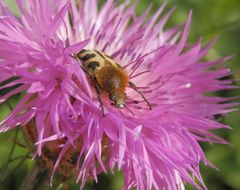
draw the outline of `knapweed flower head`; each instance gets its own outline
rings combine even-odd
[[[114,171],[115,166],[123,173],[124,177],[123,189],[128,190],[135,187],[139,190],[162,189],[176,190],[183,189],[185,183],[192,184],[197,189],[207,189],[200,175],[199,166],[200,162],[213,166],[206,159],[198,142],[211,142],[226,143],[209,130],[229,127],[214,121],[214,115],[228,113],[234,104],[228,102],[229,99],[204,95],[209,92],[233,88],[230,80],[219,80],[230,74],[229,69],[223,67],[219,64],[225,62],[228,58],[205,62],[204,57],[208,52],[213,42],[202,46],[200,41],[190,45],[186,44],[190,26],[191,18],[191,12],[185,24],[165,30],[164,26],[173,10],[161,17],[165,4],[149,19],[145,19],[149,15],[150,7],[140,16],[136,16],[135,9],[135,4],[131,5],[126,1],[120,5],[114,1],[108,0],[99,8],[96,0],[81,1],[75,5],[75,1],[59,0],[50,1],[44,0],[16,0],[17,4],[21,13],[21,17],[14,16],[1,0],[0,35],[0,75],[1,89],[9,89],[0,99],[0,103],[4,103],[11,97],[17,94],[23,94],[21,99],[10,114],[1,123],[1,133],[19,126],[24,126],[33,123],[36,131],[36,156],[41,156],[44,148],[51,142],[60,141],[53,169],[54,174],[68,150],[75,150],[77,177],[77,181],[81,183],[81,189],[89,178],[97,179],[97,175],[101,172]],[[101,95],[103,106],[106,113],[104,117],[102,113],[94,86],[86,73],[81,67],[82,62],[75,60],[73,55],[84,49],[89,50],[96,50],[109,56],[121,66],[128,74],[129,78],[137,87],[151,105],[152,111],[147,107],[146,103],[138,93],[130,87],[126,88],[126,106],[122,110],[112,105],[106,93]]]

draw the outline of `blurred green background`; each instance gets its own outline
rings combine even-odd
[[[212,60],[220,57],[234,54],[236,56],[226,64],[234,71],[231,77],[236,79],[240,79],[240,0],[170,0],[165,11],[166,12],[175,5],[177,8],[167,24],[167,27],[174,26],[185,22],[187,16],[189,11],[193,9],[193,17],[190,36],[188,42],[194,42],[203,36],[203,42],[207,42],[217,35],[220,35],[216,43],[208,54],[207,59]],[[221,170],[218,171],[202,166],[202,174],[207,186],[211,190],[240,190],[240,112],[236,111],[224,117],[216,118],[220,121],[231,126],[234,130],[222,130],[216,131],[217,134],[229,141],[232,145],[202,144],[208,159],[216,165]],[[18,190],[19,186],[29,170],[32,166],[32,162],[26,149],[16,146],[14,150],[11,149],[16,134],[16,130],[4,134],[0,134],[0,153],[1,157],[0,162],[0,190]],[[103,175],[99,176],[99,184],[89,183],[84,190],[120,190],[122,182],[122,175],[118,172],[115,176]],[[137,11],[140,15],[146,8],[150,1],[146,0],[139,0]],[[19,14],[14,0],[5,0],[11,9],[17,14]],[[6,104],[0,107],[0,119],[10,111]],[[236,96],[240,94],[238,89],[231,92],[222,92],[218,95],[225,96]],[[157,10],[163,1],[157,0],[152,2],[153,6],[152,14]],[[74,183],[74,181],[70,181],[68,186],[70,190],[78,190],[79,186]],[[60,185],[55,185],[52,189],[65,189]],[[18,97],[10,101],[12,105],[16,104]],[[12,159],[9,161],[9,152],[13,152]],[[17,138],[21,140],[21,133],[19,133]],[[190,186],[186,189],[192,189]]]

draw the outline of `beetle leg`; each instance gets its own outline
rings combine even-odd
[[[100,107],[104,117],[105,115],[103,104],[101,98],[101,88],[98,82],[97,81],[95,75],[93,78],[92,76],[92,81],[96,90],[98,98],[99,104],[100,102]]]

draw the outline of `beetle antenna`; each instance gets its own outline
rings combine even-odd
[[[137,87],[133,82],[129,81],[129,86],[138,93],[140,94],[140,95],[144,100],[147,104],[150,110],[152,110],[152,108],[150,104],[146,98],[144,96],[141,91],[138,90]]]

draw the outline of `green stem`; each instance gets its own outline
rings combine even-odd
[[[28,174],[22,184],[20,188],[20,190],[46,190],[49,185],[49,175],[47,170],[37,162],[35,165]]]
[[[4,179],[6,171],[7,171],[9,164],[15,149],[16,145],[16,143],[15,143],[19,132],[19,128],[17,128],[14,135],[12,147],[11,148],[8,156],[7,163],[4,164],[2,168],[0,168],[0,181],[2,181]]]

